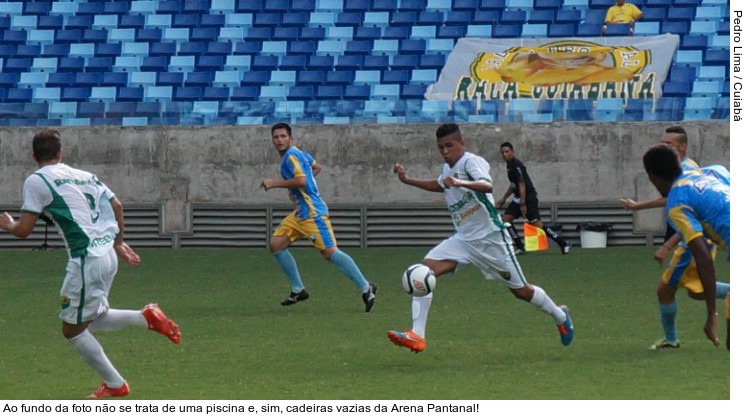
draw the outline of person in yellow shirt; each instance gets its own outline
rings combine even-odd
[[[638,7],[630,3],[628,3],[624,0],[616,0],[616,5],[610,7],[606,13],[605,24],[602,29],[602,33],[605,34],[607,29],[607,24],[626,24],[630,25],[630,34],[634,33],[633,32],[634,23],[642,18],[643,14]]]

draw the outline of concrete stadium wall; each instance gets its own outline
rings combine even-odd
[[[191,203],[255,204],[282,203],[287,201],[287,194],[280,190],[262,191],[259,186],[263,178],[279,178],[278,166],[279,158],[270,141],[270,126],[219,126],[191,127],[170,126],[160,127],[62,127],[64,162],[92,172],[113,189],[123,203],[162,204],[164,232],[186,230]],[[505,191],[508,184],[498,145],[507,140],[513,143],[517,157],[525,163],[543,202],[614,202],[621,197],[647,199],[656,195],[643,170],[641,158],[647,148],[658,142],[663,130],[673,123],[617,123],[494,124],[461,124],[468,150],[486,157],[491,164],[497,198]],[[312,153],[323,168],[318,180],[321,191],[328,204],[443,204],[442,197],[400,184],[390,170],[395,162],[405,165],[410,178],[437,178],[442,162],[435,143],[436,124],[406,124],[400,125],[300,125],[293,127],[295,145]],[[31,157],[31,138],[40,128],[1,128],[0,134],[0,205],[21,204],[23,180],[37,168]],[[690,156],[703,165],[718,164],[730,167],[730,127],[728,121],[682,122],[690,137]],[[639,217],[639,228],[656,230],[659,226],[659,216]]]

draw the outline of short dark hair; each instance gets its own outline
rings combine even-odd
[[[273,125],[271,129],[272,135],[275,130],[280,129],[285,129],[288,135],[292,137],[292,130],[289,124],[282,122]]]
[[[59,131],[52,129],[44,129],[36,134],[33,138],[32,145],[34,157],[39,162],[45,162],[53,160],[56,158],[61,149],[61,136]]]
[[[682,170],[679,159],[679,155],[676,149],[667,146],[663,144],[658,144],[648,149],[643,158],[644,168],[648,174],[652,174],[661,179],[667,181],[672,181],[682,174]]]
[[[685,129],[683,127],[679,126],[671,126],[665,130],[665,133],[670,134],[675,134],[679,135],[681,143],[686,144],[688,140],[687,134]]]
[[[503,143],[502,143],[499,148],[507,147],[508,148],[513,151],[514,149],[513,145],[509,142],[508,141]]]
[[[436,138],[439,139],[453,134],[457,135],[459,139],[463,139],[462,138],[459,127],[456,123],[446,123],[439,126],[436,132]]]

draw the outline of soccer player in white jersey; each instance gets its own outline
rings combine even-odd
[[[438,179],[422,180],[407,177],[405,168],[399,164],[394,165],[393,171],[403,183],[429,191],[443,193],[456,230],[454,234],[429,251],[422,263],[430,268],[437,277],[455,271],[460,264],[472,264],[481,270],[487,280],[495,280],[506,286],[514,296],[527,302],[552,317],[557,326],[562,344],[566,346],[570,344],[574,335],[572,320],[566,306],[557,306],[542,288],[527,283],[515,254],[511,239],[495,207],[492,192],[493,187],[489,164],[482,157],[465,151],[465,142],[457,124],[442,124],[436,131],[437,145],[445,164]],[[423,351],[426,346],[425,331],[428,314],[432,301],[433,293],[420,297],[412,297],[412,328],[404,332],[388,330],[388,337],[396,345],[408,348],[415,353]]]
[[[93,174],[62,164],[61,138],[59,131],[48,129],[37,133],[33,139],[33,157],[40,168],[26,179],[23,189],[23,201],[20,218],[16,221],[6,212],[0,216],[0,228],[20,238],[28,237],[40,216],[51,217],[64,240],[69,256],[65,277],[60,291],[61,309],[59,315],[62,322],[62,334],[79,353],[87,364],[101,376],[103,383],[89,398],[102,398],[126,396],[129,392],[128,384],[111,363],[92,332],[111,331],[131,326],[145,328],[164,334],[174,343],[180,343],[181,334],[176,323],[166,317],[157,304],[148,304],[141,310],[109,309],[108,297],[118,264],[117,255],[130,265],[137,265],[141,258],[124,241],[124,217],[122,205],[110,189]]]

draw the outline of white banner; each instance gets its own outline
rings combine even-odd
[[[456,100],[529,98],[546,99],[648,98],[661,97],[663,84],[679,43],[679,35],[667,34],[657,36],[643,37],[556,38],[496,39],[461,38],[450,54],[437,82],[428,88],[425,97],[430,100]]]

